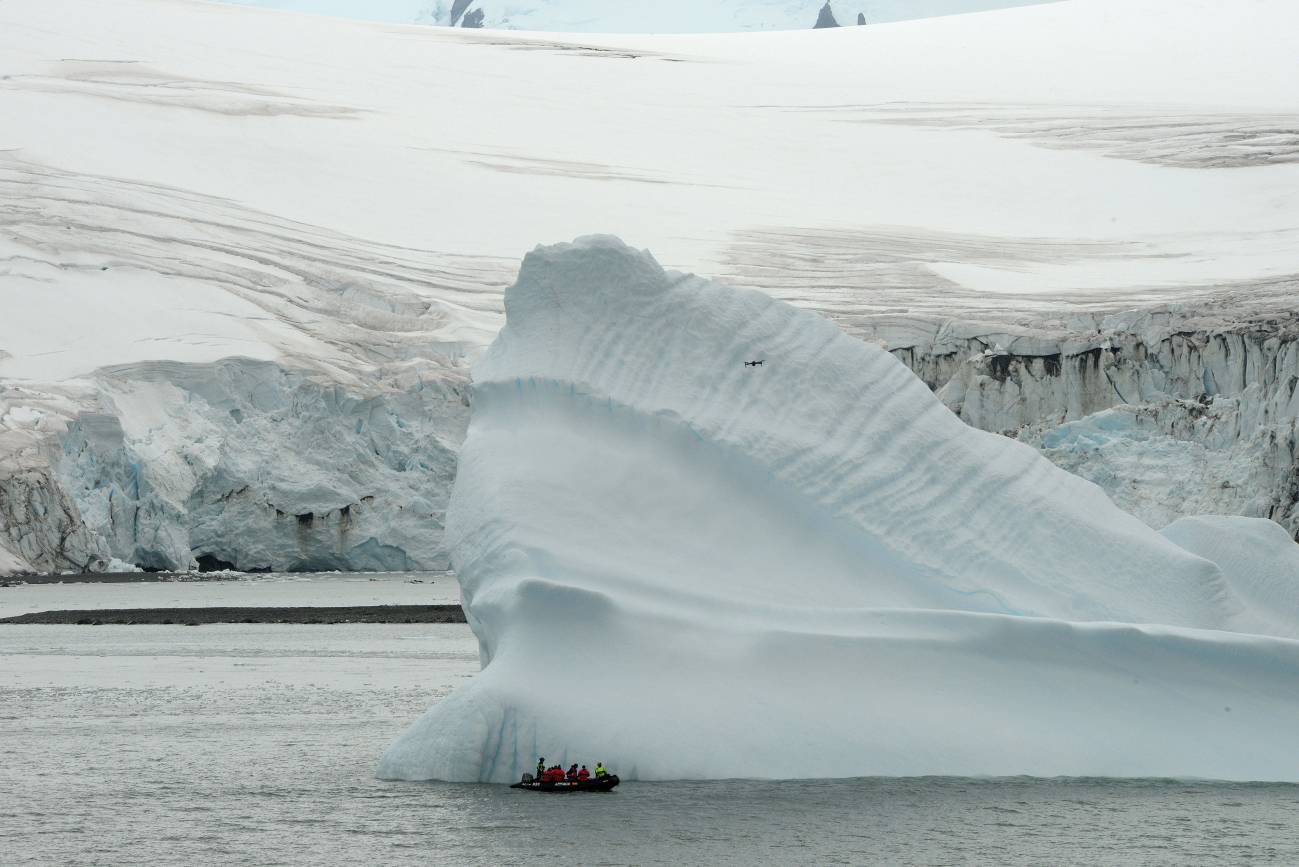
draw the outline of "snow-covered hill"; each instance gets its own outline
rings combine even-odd
[[[468,413],[468,366],[502,324],[501,295],[526,249],[594,231],[617,232],[674,268],[716,275],[827,314],[852,335],[886,344],[971,424],[1021,434],[1155,525],[1199,511],[1233,511],[1299,526],[1294,337],[1299,209],[1299,64],[1286,36],[1299,24],[1299,8],[1285,0],[1254,0],[1246,16],[1229,0],[1080,0],[970,15],[839,30],[702,36],[559,36],[360,23],[181,0],[5,0],[0,18],[0,520],[9,552],[37,570],[95,567],[114,557],[155,567],[230,562],[245,568],[442,566],[441,522]]]
[[[656,0],[650,3],[619,2],[615,0],[221,0],[235,4],[393,23],[418,23],[460,26],[466,16],[481,11],[483,27],[556,32],[656,33],[697,33],[811,28],[826,0]],[[840,26],[856,24],[860,13],[871,23],[886,22],[1025,5],[1049,0],[831,0],[831,10]]]

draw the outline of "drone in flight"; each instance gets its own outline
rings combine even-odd
[[[754,361],[747,361],[743,363],[747,367],[752,367],[756,368],[764,365],[765,360],[758,360]]]

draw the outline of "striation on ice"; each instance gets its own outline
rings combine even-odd
[[[1248,614],[1240,619],[1242,627],[1256,633],[1292,635],[1299,620],[1299,548],[1284,529],[1270,520],[1233,516],[1199,516],[1179,519],[1162,530],[1162,534],[1183,548],[1217,564],[1237,598],[1248,608]]]
[[[561,761],[598,757],[634,778],[844,776],[878,774],[1194,775],[1299,780],[1299,697],[1287,687],[1299,673],[1298,617],[1258,618],[1260,599],[1295,601],[1299,585],[1263,584],[1258,570],[1218,564],[1122,512],[1095,486],[1059,469],[1024,444],[968,428],[888,352],[852,339],[824,319],[762,295],[671,272],[612,237],[592,237],[531,252],[506,297],[507,325],[475,368],[474,408],[448,515],[447,536],[485,668],[479,678],[427,712],[384,756],[378,772],[386,778],[507,781],[525,770],[539,753]]]

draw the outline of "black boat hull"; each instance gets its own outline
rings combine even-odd
[[[536,781],[529,781],[512,784],[509,788],[550,793],[593,792],[605,792],[610,791],[620,783],[619,776],[611,775],[600,779],[591,779],[584,781],[540,782]]]

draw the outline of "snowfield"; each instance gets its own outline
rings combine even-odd
[[[1076,0],[968,15],[835,30],[668,36],[567,35],[372,24],[180,0],[7,0],[0,7],[0,570],[100,569],[114,559],[154,568],[443,569],[445,511],[470,410],[469,368],[503,324],[502,295],[526,249],[594,232],[617,232],[676,268],[752,288],[831,318],[849,335],[885,346],[971,426],[1016,436],[1103,489],[1150,527],[1212,511],[1270,519],[1299,532],[1297,298],[1299,202],[1299,62],[1290,44],[1299,10],[1287,0],[1158,0]]]
[[[636,779],[929,775],[1139,776],[1298,780],[1299,549],[1278,525],[1259,519],[1186,520],[1158,534],[1112,504],[1100,489],[1056,467],[1026,445],[963,425],[894,356],[840,332],[825,319],[762,295],[664,271],[651,256],[605,236],[534,250],[506,297],[507,325],[474,370],[476,399],[447,528],[468,618],[480,642],[484,672],[437,705],[389,750],[378,768],[382,777],[511,783],[542,754],[563,764],[593,754]]]

